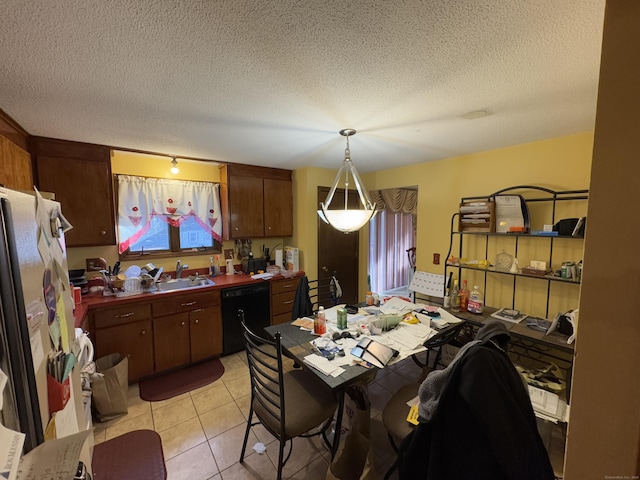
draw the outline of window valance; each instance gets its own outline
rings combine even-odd
[[[395,213],[406,213],[415,215],[417,211],[417,204],[418,192],[417,190],[401,188],[393,188],[395,189],[374,190],[369,192],[372,201],[376,206],[376,210],[386,210]]]
[[[179,227],[183,221],[193,216],[196,222],[215,240],[222,242],[222,225],[219,195],[219,185],[214,183],[140,177],[127,175],[117,175],[118,197],[119,252],[123,253],[149,230],[153,215],[172,226]]]

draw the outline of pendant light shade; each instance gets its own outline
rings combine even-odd
[[[321,203],[318,212],[319,217],[326,223],[330,225],[337,230],[347,233],[357,231],[372,219],[376,212],[375,207],[369,197],[368,193],[364,187],[355,167],[350,159],[349,137],[355,135],[356,131],[352,129],[345,129],[340,131],[340,134],[346,137],[347,145],[345,151],[345,156],[343,164],[340,169],[328,194],[325,202]],[[349,208],[348,203],[348,197],[350,181],[351,176],[359,197],[360,208]],[[337,208],[329,208],[337,188],[344,188],[344,204],[342,209],[340,200],[335,201]]]

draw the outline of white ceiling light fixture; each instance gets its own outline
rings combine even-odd
[[[324,203],[320,203],[321,209],[318,210],[319,217],[326,223],[338,230],[347,233],[357,231],[372,219],[376,212],[374,204],[370,200],[368,193],[364,188],[361,180],[350,158],[349,137],[355,135],[356,130],[352,129],[343,129],[339,133],[346,137],[347,142],[344,161],[336,177]],[[352,177],[359,196],[360,203],[363,208],[349,208],[348,203],[349,176]],[[336,189],[344,187],[344,208],[328,209],[333,199]]]
[[[177,165],[177,161],[175,157],[172,157],[171,165],[171,173],[174,174],[174,175],[179,173],[179,169]]]

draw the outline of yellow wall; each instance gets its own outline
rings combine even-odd
[[[362,174],[360,174],[368,190],[414,186],[418,186],[417,253],[417,269],[440,274],[444,268],[432,264],[433,253],[440,253],[443,262],[448,249],[451,215],[457,211],[462,196],[486,195],[506,187],[525,184],[543,186],[556,190],[587,189],[589,184],[593,139],[593,132],[579,134],[514,146],[497,150],[471,154],[438,161]],[[296,170],[294,177],[294,196],[296,205],[295,228],[295,240],[305,255],[304,269],[309,272],[317,272],[317,226],[316,222],[317,198],[317,186],[330,186],[335,176],[335,171],[313,168]],[[368,252],[368,227],[360,230],[360,284],[359,289],[360,297],[364,298],[366,287]]]

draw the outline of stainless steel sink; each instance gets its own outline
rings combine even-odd
[[[201,276],[196,277],[184,278],[176,279],[172,279],[165,282],[160,282],[156,284],[158,291],[164,292],[178,290],[190,289],[216,285],[213,281],[208,278]]]

